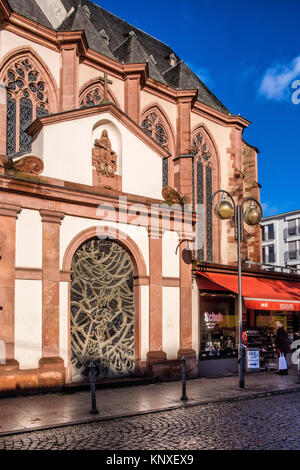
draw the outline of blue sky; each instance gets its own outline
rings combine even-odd
[[[299,130],[300,104],[293,104],[300,100],[300,93],[291,87],[293,82],[300,79],[300,49],[299,32],[300,0],[187,0],[166,0],[150,2],[114,0],[93,0],[104,8],[169,45],[193,70],[228,108],[234,114],[240,114],[253,122],[244,133],[245,140],[261,150],[258,156],[259,170],[259,181],[262,185],[261,198],[266,216],[293,210],[300,209],[299,191],[298,187],[300,164],[300,134]],[[300,89],[300,82],[294,85]]]

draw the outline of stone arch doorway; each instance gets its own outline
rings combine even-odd
[[[70,295],[71,309],[70,316],[72,381],[82,380],[82,374],[88,361],[92,359],[98,362],[100,366],[100,373],[102,377],[126,376],[134,373],[135,357],[135,328],[134,267],[129,253],[117,240],[94,237],[83,242],[76,250],[72,258]]]

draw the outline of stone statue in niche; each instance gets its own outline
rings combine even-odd
[[[99,184],[101,180],[101,175],[110,178],[114,177],[117,170],[117,154],[112,150],[111,143],[110,139],[109,139],[107,130],[103,130],[102,134],[100,139],[96,139],[94,145],[92,157],[92,163],[96,170],[98,175]]]

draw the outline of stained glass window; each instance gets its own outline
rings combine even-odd
[[[211,165],[212,147],[206,135],[199,131],[192,137],[192,149],[191,151],[195,158],[196,177],[196,181],[194,184],[194,192],[196,196],[196,201],[197,205],[196,209],[198,214],[197,221],[197,237],[199,241],[198,250],[198,257],[199,261],[213,261],[213,237],[212,214],[212,194],[213,190],[212,183],[213,180],[212,175],[213,170]]]
[[[163,187],[168,186],[168,158],[164,158],[162,162],[163,168],[163,172],[162,170],[163,176],[163,178],[162,183]]]
[[[161,145],[167,149],[169,148],[169,146],[168,137],[164,126],[159,117],[155,112],[151,112],[144,118],[141,125],[142,129]]]
[[[7,131],[6,148],[7,156],[16,152],[16,100],[11,97],[13,96],[9,93],[7,93]]]
[[[102,90],[99,86],[94,86],[93,88],[89,89],[87,93],[80,99],[80,107],[88,107],[95,106],[99,104],[100,104],[103,99],[103,95]]]
[[[31,100],[27,98],[23,97],[20,101],[20,140],[19,138],[20,144],[20,150],[30,150],[31,148],[31,136],[28,135],[25,131],[32,121],[33,113],[33,106]]]
[[[10,64],[5,77],[5,83],[7,90],[7,127],[6,142],[7,154],[9,155],[19,151],[26,150],[30,151],[31,147],[31,137],[26,133],[26,129],[36,117],[41,117],[49,114],[49,103],[46,83],[41,73],[29,58],[23,58]]]
[[[212,222],[212,170],[211,166],[207,165],[206,168],[206,255],[208,261],[213,261],[213,245]]]

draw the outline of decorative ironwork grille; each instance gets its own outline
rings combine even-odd
[[[31,150],[31,138],[25,131],[26,129],[36,117],[40,117],[49,114],[49,104],[47,88],[44,78],[33,62],[28,58],[24,57],[10,64],[4,80],[7,90],[7,129],[6,140],[7,154],[9,155],[20,150]]]
[[[167,149],[169,149],[169,145],[167,133],[164,126],[159,117],[155,112],[150,112],[144,119],[141,125],[142,129],[161,145]]]
[[[96,237],[79,246],[73,258],[71,272],[71,359],[74,375],[80,374],[86,366],[87,361],[92,360],[100,363],[102,376],[128,375],[132,373],[134,368],[134,308],[133,285],[133,268],[130,256],[118,243],[110,240],[101,240]]]

